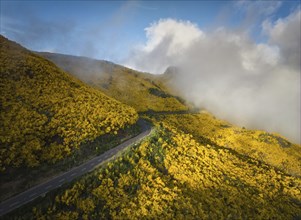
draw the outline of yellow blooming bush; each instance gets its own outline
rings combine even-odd
[[[238,153],[244,156],[248,156],[273,166],[292,175],[296,175],[301,176],[301,146],[290,142],[283,137],[277,134],[273,134],[258,130],[249,130],[244,128],[240,128],[229,123],[216,118],[208,112],[202,112],[198,114],[168,115],[164,115],[157,118],[158,122],[165,121],[172,124],[180,130],[193,135],[193,137],[202,142],[209,141],[221,147],[236,151]]]
[[[1,66],[0,79],[0,162],[1,160],[0,168],[2,171],[9,167],[17,167],[23,165],[30,167],[34,167],[43,162],[48,162],[53,163],[71,154],[74,149],[79,147],[81,143],[93,140],[97,137],[109,133],[117,134],[117,131],[137,122],[138,115],[135,110],[108,97],[101,92],[86,85],[62,71],[49,61],[23,48],[15,43],[9,41],[1,36],[0,39],[0,62]]]
[[[135,108],[138,112],[142,112],[150,110],[159,111],[170,111],[187,110],[187,107],[182,103],[178,97],[172,96],[158,78],[146,73],[142,73],[128,68],[104,61],[93,60],[82,57],[76,57],[72,56],[48,53],[41,53],[41,55],[57,64],[61,68],[85,81],[88,84],[102,91],[106,94],[118,100]]]
[[[84,177],[51,198],[33,208],[34,212],[32,218],[40,218],[51,219],[60,216],[74,216],[85,219],[293,219],[301,216],[301,179],[289,175],[255,159],[241,156],[227,149],[216,148],[210,144],[200,143],[191,135],[180,130],[171,123],[165,121],[159,126],[158,124],[152,136],[137,146],[133,146],[130,150],[98,170]]]

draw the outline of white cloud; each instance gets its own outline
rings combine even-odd
[[[262,19],[265,19],[266,17],[270,17],[279,9],[282,4],[282,1],[258,1],[240,0],[242,1],[237,1],[233,3],[234,5],[233,12],[231,13],[237,14],[240,19],[240,28],[245,29],[243,30],[248,31],[254,28],[262,22]]]
[[[259,44],[254,46],[248,50],[244,50],[241,52],[242,56],[242,64],[244,68],[248,71],[255,73],[259,73],[261,68],[262,68],[262,63],[267,64],[271,66],[275,66],[278,63],[279,59],[279,51],[278,47],[275,47],[269,46],[265,44]]]
[[[236,8],[237,8],[242,11],[242,12],[248,16],[256,17],[263,16],[267,16],[272,14],[276,11],[278,10],[282,3],[281,1],[254,1],[242,0],[236,2]]]
[[[143,49],[147,52],[153,51],[161,42],[164,39],[170,38],[169,46],[166,52],[168,56],[177,54],[190,46],[197,39],[198,39],[204,35],[197,26],[188,21],[182,21],[178,22],[172,19],[162,19],[157,22],[153,24],[149,27],[145,29],[148,41]]]
[[[132,53],[127,63],[130,67],[153,73],[163,73],[168,66],[179,66],[182,74],[176,75],[172,83],[182,94],[187,100],[199,106],[209,110],[218,116],[237,124],[251,128],[262,129],[283,134],[292,140],[300,143],[300,59],[296,60],[300,54],[300,10],[285,18],[280,20],[273,24],[266,21],[263,26],[269,37],[268,43],[255,43],[247,36],[246,32],[238,32],[230,31],[225,28],[219,28],[214,31],[206,33],[194,24],[189,22],[170,19],[162,19],[146,28],[147,42]]]
[[[188,21],[178,21],[171,19],[162,19],[150,25],[149,27],[145,28],[147,38],[147,42],[143,45],[139,45],[135,51],[130,55],[131,59],[127,60],[126,65],[137,69],[154,73],[161,73],[167,67],[173,63],[177,63],[178,60],[181,56],[184,51],[193,45],[196,40],[200,39],[205,37],[203,32],[194,24]],[[149,57],[153,62],[148,62]],[[163,54],[164,54],[164,59],[161,59]]]
[[[282,54],[283,62],[292,67],[296,69],[300,69],[300,51],[301,45],[300,41],[301,37],[300,22],[301,10],[298,9],[286,18],[282,19],[278,19],[275,23],[271,23],[271,22],[267,20],[263,22],[263,28],[264,32],[268,35],[269,39],[269,43],[276,45],[280,48]]]

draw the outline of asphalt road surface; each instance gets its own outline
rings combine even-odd
[[[34,187],[15,196],[4,201],[0,205],[0,216],[2,216],[27,203],[39,197],[44,195],[48,192],[54,189],[59,187],[63,184],[69,182],[78,177],[86,173],[91,171],[104,161],[114,156],[121,150],[134,143],[139,141],[148,135],[151,131],[151,127],[143,120],[139,120],[138,123],[141,127],[142,133],[134,137],[107,151],[101,155],[94,158],[77,167],[74,168],[41,184]]]

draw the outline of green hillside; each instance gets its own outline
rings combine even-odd
[[[217,118],[206,111],[190,113],[181,100],[171,94],[172,90],[165,84],[174,76],[170,72],[160,77],[148,75],[106,61],[97,61],[87,58],[45,53],[39,53],[95,88],[91,88],[59,69],[50,62],[1,37],[1,89],[5,95],[1,98],[1,150],[3,167],[23,165],[36,166],[43,162],[54,162],[59,160],[58,155],[65,157],[84,142],[107,133],[114,135],[121,129],[137,121],[137,111],[145,113],[140,116],[152,124],[153,128],[151,134],[140,142],[129,147],[101,165],[93,171],[82,176],[6,215],[2,219],[189,219],[301,219],[301,146],[290,142],[285,137],[263,131],[240,128]],[[104,95],[101,91],[135,108],[128,107]],[[17,161],[22,153],[20,164],[10,163],[4,164],[10,157]],[[39,147],[32,149],[33,143],[39,143]],[[18,154],[8,149],[17,150]],[[32,164],[27,161],[38,161]],[[23,154],[28,151],[32,154]]]
[[[230,150],[243,156],[250,157],[257,160],[279,169],[288,174],[301,177],[301,146],[290,142],[285,138],[275,133],[270,133],[258,130],[249,130],[235,126],[225,121],[216,118],[211,114],[205,111],[202,111],[198,114],[164,115],[158,115],[155,120],[158,122],[167,122],[182,131],[190,134],[201,143],[205,143],[214,144],[221,147],[221,148]]]
[[[154,111],[172,111],[187,110],[187,107],[184,105],[182,100],[170,94],[163,84],[156,80],[156,78],[149,74],[136,71],[107,61],[95,60],[83,57],[78,57],[74,56],[50,53],[37,53],[52,61],[61,68],[77,77],[92,86],[99,89],[108,95],[135,108],[138,112],[143,112],[151,110]]]
[[[143,141],[139,146],[134,146],[120,157],[76,181],[54,192],[26,207],[6,216],[7,219],[17,219],[21,216],[25,219],[181,219],[299,219],[301,215],[301,179],[290,175],[256,159],[250,158],[228,149],[223,148],[205,139],[201,141],[190,134],[183,131],[186,127],[174,125],[168,118],[157,123],[151,136]],[[176,119],[183,124],[186,120],[181,120],[182,115]]]
[[[80,81],[69,75],[57,67],[51,62],[29,51],[17,44],[1,36],[0,39],[0,62],[1,66],[0,81],[0,89],[1,93],[0,102],[0,147],[0,168],[2,173],[6,168],[24,166],[31,167],[35,167],[42,163],[54,163],[69,155],[83,143],[93,140],[97,137],[108,133],[117,134],[118,130],[122,129],[136,122],[137,118],[137,114],[135,110],[107,96],[98,90],[92,88],[84,84]]]

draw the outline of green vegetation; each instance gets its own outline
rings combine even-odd
[[[233,150],[238,153],[258,160],[280,169],[288,174],[301,176],[301,149],[300,145],[290,143],[289,141],[277,134],[270,134],[266,132],[257,130],[249,130],[244,128],[240,128],[230,124],[228,122],[217,119],[207,112],[202,112],[198,114],[166,115],[156,116],[158,122],[163,121],[167,121],[183,131],[190,134],[200,142],[209,142],[227,149]]]
[[[36,179],[43,171],[67,169],[103,152],[139,131],[135,124],[138,117],[136,111],[155,125],[152,133],[139,144],[126,149],[112,160],[89,173],[6,215],[2,219],[297,219],[301,218],[301,146],[291,143],[280,135],[237,127],[219,119],[206,112],[189,113],[188,108],[180,98],[171,95],[169,87],[164,86],[164,78],[173,76],[155,77],[103,61],[97,61],[86,58],[45,53],[41,53],[67,71],[83,79],[96,88],[91,88],[67,74],[48,61],[1,37],[1,95],[0,154],[3,182],[17,179],[16,170],[21,171],[31,179]],[[111,96],[133,107],[127,106],[107,96]]]
[[[25,166],[30,167],[34,167],[38,166],[42,163],[55,163],[60,160],[69,155],[83,143],[93,140],[99,136],[109,133],[117,134],[118,131],[136,122],[138,116],[135,110],[116,101],[108,97],[99,91],[85,85],[81,82],[62,71],[49,61],[23,48],[17,44],[8,40],[1,36],[0,41],[1,57],[0,61],[1,65],[0,84],[1,92],[0,119],[0,168],[2,172],[7,168]]]
[[[149,110],[156,111],[170,111],[187,110],[187,106],[184,105],[182,100],[179,97],[173,96],[168,92],[167,88],[154,77],[149,74],[140,72],[124,67],[105,61],[99,61],[86,58],[66,55],[47,53],[38,53],[46,58],[51,60],[64,70],[78,77],[90,85],[101,90],[106,94],[118,100],[131,106],[141,113]]]
[[[211,145],[201,144],[189,134],[179,130],[166,120],[161,125],[157,125],[153,135],[118,158],[66,187],[48,195],[42,200],[6,216],[7,219],[153,219],[242,219],[296,219],[301,217],[301,180],[296,177],[290,176],[270,166],[251,158],[242,158],[226,149],[218,149]]]
[[[37,167],[26,167],[10,168],[5,173],[1,173],[0,186],[0,201],[3,201],[14,195],[22,192],[43,182],[47,179],[59,174],[60,173],[65,172],[76,166],[80,165],[90,159],[105,152],[106,151],[114,147],[128,139],[137,135],[141,132],[141,130],[138,124],[136,124],[130,127],[119,131],[117,136],[112,133],[107,134],[97,137],[95,140],[84,143],[69,156],[59,161],[54,164],[41,164]]]

